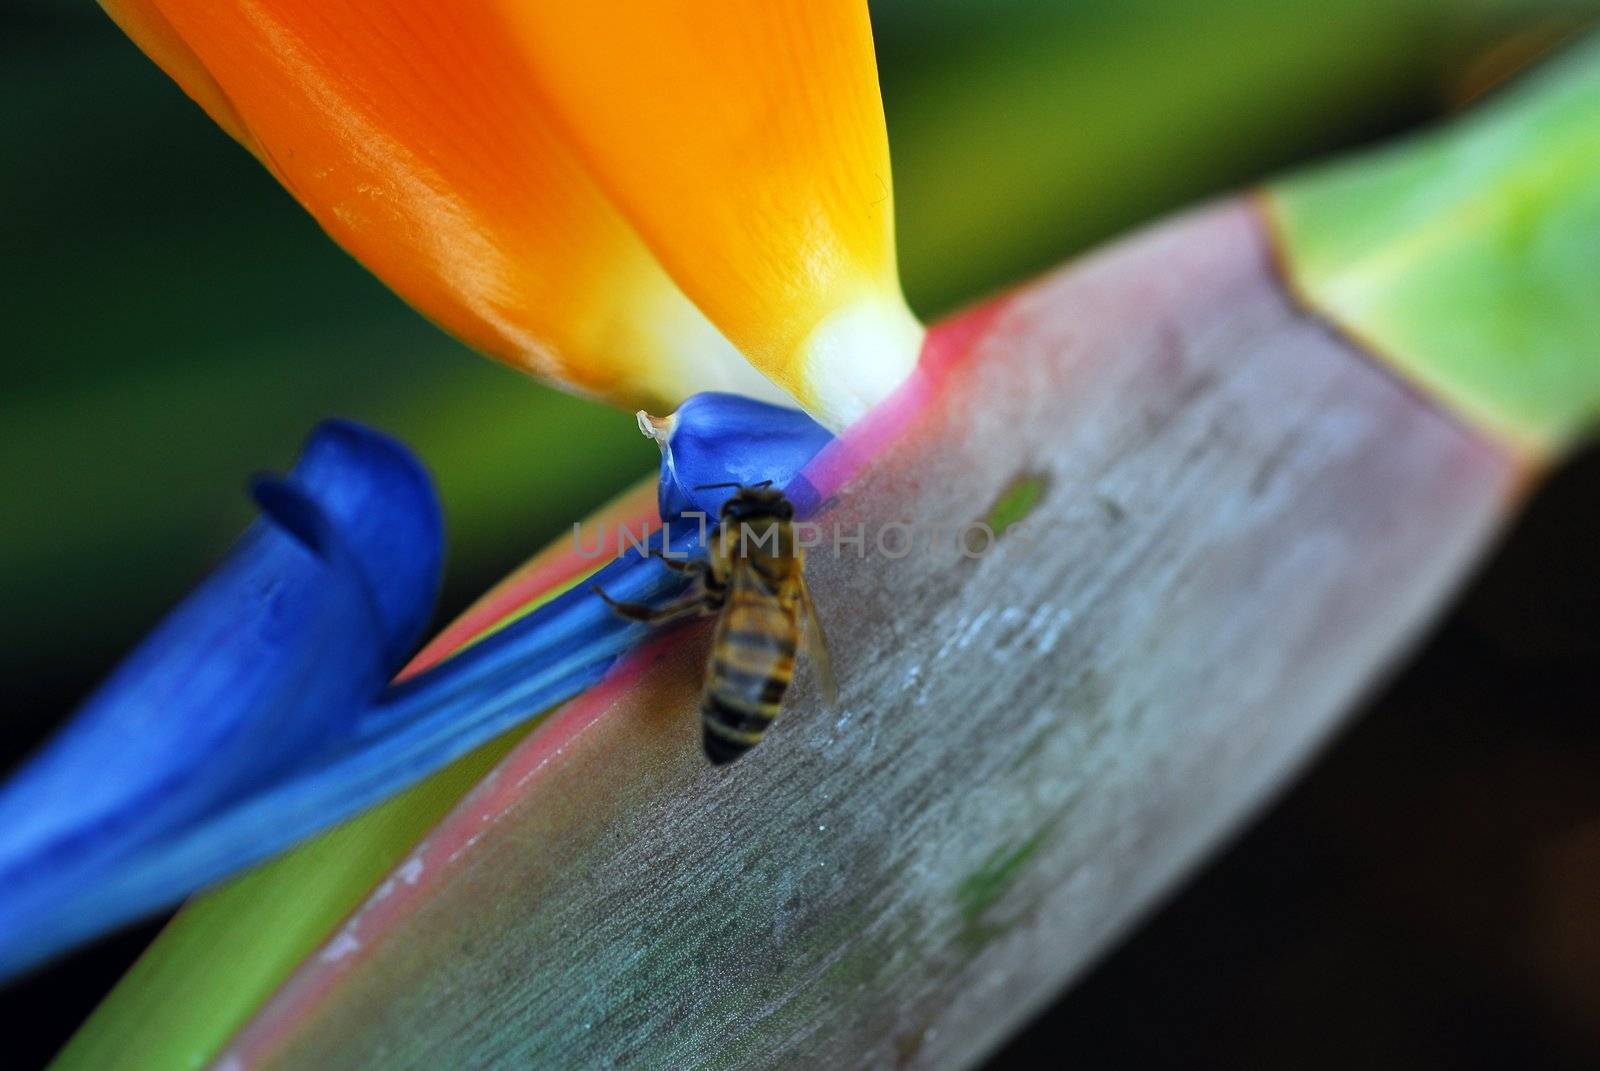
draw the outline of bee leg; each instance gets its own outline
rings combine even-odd
[[[645,604],[618,601],[612,598],[597,585],[591,585],[591,589],[618,615],[628,619],[653,624],[660,623],[703,611],[704,598],[698,594],[690,598],[656,607]]]
[[[675,572],[699,575],[705,575],[709,570],[709,562],[703,558],[676,558],[668,557],[663,551],[652,549],[649,556],[659,559],[662,564]]]

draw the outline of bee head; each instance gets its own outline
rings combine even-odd
[[[740,522],[769,517],[784,521],[792,520],[794,512],[792,504],[780,490],[762,486],[741,488],[722,505],[720,515],[724,521]]]

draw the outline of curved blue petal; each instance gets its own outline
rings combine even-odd
[[[574,589],[426,672],[392,688],[380,701],[367,707],[346,737],[303,761],[278,781],[136,849],[91,881],[58,890],[55,899],[0,923],[0,975],[13,973],[59,950],[170,903],[197,888],[241,870],[396,793],[517,724],[525,722],[598,682],[617,659],[649,633],[645,627],[617,616],[586,586]],[[649,558],[630,553],[606,566],[594,577],[613,597],[647,602],[675,596],[684,580]],[[673,541],[677,550],[692,549],[698,534],[690,530]]]
[[[286,480],[257,479],[254,489],[264,513],[208,579],[164,619],[85,704],[65,729],[0,789],[0,947],[9,945],[38,913],[59,914],[73,890],[92,886],[142,849],[282,778],[309,755],[348,735],[428,620],[442,557],[442,521],[427,475],[399,443],[355,425],[336,421],[315,430],[293,472]]]
[[[804,412],[732,394],[709,392],[692,396],[667,418],[641,418],[641,427],[663,450],[657,503],[663,520],[670,521],[694,510],[715,521],[724,501],[734,493],[735,485],[751,485],[768,481],[783,488],[834,436]]]
[[[417,676],[384,690],[383,685],[426,622],[438,577],[443,542],[438,507],[426,475],[401,445],[350,423],[319,427],[288,478],[258,478],[252,488],[264,516],[211,578],[162,624],[85,706],[75,722],[0,793],[0,977],[219,880],[404,789],[466,752],[592,685],[649,630],[616,614],[583,585]],[[701,485],[772,483],[804,492],[798,472],[832,437],[802,413],[733,396],[695,396],[664,424],[661,509],[668,519],[696,509],[714,518],[731,489]],[[594,577],[610,595],[628,601],[666,601],[681,592],[685,579],[647,557],[626,553]],[[675,551],[693,552],[703,531],[688,521],[664,529]]]
[[[310,492],[333,523],[370,593],[384,633],[383,658],[393,668],[414,650],[430,620],[437,599],[445,549],[443,517],[433,484],[425,468],[403,443],[351,421],[331,420],[321,423],[306,444],[288,480]]]

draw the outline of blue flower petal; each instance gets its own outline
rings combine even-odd
[[[0,975],[10,974],[100,932],[171,903],[196,888],[228,876],[401,791],[469,751],[596,684],[619,658],[649,633],[646,627],[617,616],[586,585],[568,592],[435,667],[395,687],[364,711],[348,736],[326,750],[311,755],[275,783],[122,856],[94,880],[57,889],[55,899],[13,919],[0,912]],[[675,597],[684,580],[651,559],[630,553],[604,567],[594,579],[616,598],[651,602]],[[697,535],[691,530],[672,541],[677,550],[691,550]]]
[[[287,481],[258,480],[255,489],[265,511],[215,572],[153,631],[84,705],[68,726],[0,789],[0,947],[34,924],[39,913],[59,914],[71,890],[92,886],[141,849],[278,780],[328,743],[348,736],[428,620],[442,556],[442,524],[427,476],[400,444],[354,425],[337,422],[317,429]]]
[[[348,420],[323,421],[309,440],[289,480],[311,491],[331,520],[364,579],[384,629],[384,659],[393,668],[416,648],[430,620],[437,599],[445,546],[442,514],[430,476],[404,444]]]
[[[162,623],[49,747],[0,791],[0,977],[241,870],[410,786],[457,757],[591,686],[649,630],[612,612],[585,584],[402,684],[383,688],[429,617],[443,549],[438,507],[424,471],[401,445],[350,423],[319,427],[288,479],[260,478],[252,486],[264,515],[216,573]],[[728,395],[699,395],[674,414],[664,447],[661,508],[669,519],[694,508],[714,517],[731,489],[697,490],[702,484],[763,482],[804,489],[796,474],[832,437],[802,413]],[[686,580],[650,558],[630,552],[600,570],[595,579],[613,598],[654,603],[677,597]],[[673,549],[692,553],[702,533],[695,522],[669,528]]]
[[[734,493],[734,485],[751,485],[769,481],[782,489],[834,436],[804,412],[732,394],[709,392],[691,396],[670,418],[641,418],[641,426],[663,449],[658,502],[661,518],[670,521],[694,510],[715,522],[724,501]]]

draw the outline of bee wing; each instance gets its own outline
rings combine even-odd
[[[838,707],[839,692],[823,627],[810,593],[809,588],[802,575],[799,584],[801,611],[804,620],[806,652],[814,667],[822,688],[826,702],[832,707]]]

